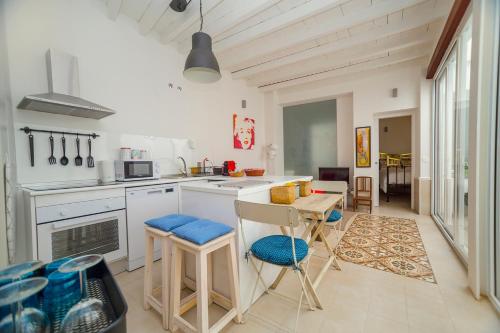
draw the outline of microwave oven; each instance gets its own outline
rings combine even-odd
[[[115,177],[116,181],[132,181],[137,180],[160,179],[160,167],[158,161],[146,160],[120,160],[115,162]]]

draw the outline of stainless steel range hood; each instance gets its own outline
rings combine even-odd
[[[97,104],[88,101],[79,97],[79,84],[78,61],[76,57],[66,53],[52,49],[49,49],[46,54],[47,70],[49,92],[40,94],[29,95],[25,96],[19,104],[17,108],[28,110],[96,119],[100,119],[115,113],[115,111]]]

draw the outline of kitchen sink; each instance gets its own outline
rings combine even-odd
[[[176,174],[172,175],[164,175],[160,178],[165,179],[177,179],[188,178],[189,176],[181,174]]]
[[[205,174],[188,175],[180,174],[174,174],[172,175],[164,175],[160,178],[165,179],[178,179],[191,178],[204,177],[208,176],[212,176],[213,175]]]

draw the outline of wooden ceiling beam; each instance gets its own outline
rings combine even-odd
[[[298,64],[293,64],[281,67],[272,71],[264,72],[258,75],[247,78],[247,82],[252,86],[261,86],[270,82],[285,81],[292,78],[306,75],[310,73],[321,72],[325,70],[345,65],[345,64],[362,62],[366,59],[379,57],[413,48],[427,48],[429,53],[432,47],[432,43],[435,37],[436,33],[425,33],[425,29],[417,29],[410,34],[398,36],[394,36],[362,45],[324,56],[316,57]]]
[[[412,20],[395,22],[382,26],[374,26],[374,28],[366,32],[351,37],[333,41],[313,48],[310,48],[284,56],[263,60],[253,59],[252,63],[248,62],[232,68],[223,62],[224,67],[232,72],[234,78],[244,78],[285,66],[293,64],[297,65],[302,61],[312,58],[341,51],[362,45],[391,36],[410,34],[415,30],[420,31],[424,27],[424,34],[428,33],[432,34],[433,39],[442,26],[443,20],[439,12],[435,12],[422,18],[412,18]],[[417,40],[420,37],[415,34]]]
[[[343,3],[347,2],[347,0],[316,0],[307,2],[272,18],[259,23],[249,28],[243,29],[242,31],[234,32],[225,36],[219,36],[214,42],[214,49],[220,52],[221,51],[231,48],[249,41],[271,33],[290,25],[294,24],[323,12],[331,9]]]
[[[169,6],[171,0],[152,0],[149,4],[146,10],[142,16],[139,21],[139,30],[142,35],[148,34],[154,27],[159,20],[166,12],[171,10]]]
[[[332,35],[336,33],[377,19],[386,16],[391,13],[397,13],[404,9],[423,2],[428,9],[427,14],[431,13],[434,9],[434,2],[422,0],[385,0],[387,1],[377,2],[362,9],[356,10],[345,16],[341,14],[334,19],[328,19],[328,16],[322,15],[321,20],[306,20],[270,35],[217,55],[225,66],[231,68],[238,62],[242,63],[254,59],[263,59],[274,53],[284,52],[282,50],[292,49],[302,44],[307,45],[311,48],[311,41],[315,41]],[[402,20],[401,15],[397,19]]]
[[[186,30],[195,25],[199,25],[200,19],[200,11],[199,13],[200,0],[192,0],[192,1],[184,12],[178,14],[183,16],[183,21],[176,28],[166,32],[160,39],[165,44],[169,43],[173,41]],[[209,15],[212,10],[217,6],[221,4],[225,0],[205,0],[202,2],[203,8],[203,13],[204,17]]]
[[[250,1],[246,0],[231,0],[231,6],[227,5],[218,6],[210,15],[206,17],[206,22],[204,30],[207,33],[214,39],[218,36],[234,28],[240,24],[280,2],[282,0],[254,0]],[[191,47],[191,35],[197,30],[195,26],[195,29],[189,29],[183,32],[183,34],[177,37],[180,52],[185,51]]]
[[[429,53],[429,49],[419,47],[413,48],[384,57],[338,68],[334,68],[316,73],[309,73],[309,74],[279,82],[271,82],[258,87],[262,91],[270,91],[277,90],[292,86],[330,78],[354,73],[358,73],[369,70],[401,63],[424,57],[428,57]]]

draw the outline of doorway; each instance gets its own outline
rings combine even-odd
[[[411,115],[404,115],[379,119],[379,191],[380,205],[397,205],[411,208],[412,180],[412,160],[412,119]]]

